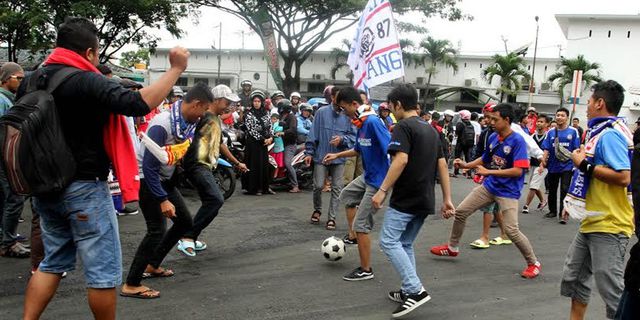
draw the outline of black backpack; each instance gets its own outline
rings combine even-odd
[[[2,162],[8,182],[15,193],[21,195],[45,195],[61,191],[69,185],[76,172],[76,163],[73,155],[66,142],[54,98],[51,93],[63,82],[71,76],[82,71],[76,68],[66,67],[59,70],[49,78],[42,68],[34,72],[27,80],[25,95],[20,98],[0,119],[0,150],[2,154]]]
[[[475,145],[475,131],[473,125],[469,122],[462,121],[462,122],[464,126],[464,130],[462,136],[462,142],[464,146],[466,146],[471,147]]]

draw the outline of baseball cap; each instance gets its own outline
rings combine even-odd
[[[184,95],[184,91],[180,88],[182,87],[177,86],[173,86],[173,94],[174,96],[178,96],[183,97]]]
[[[217,99],[224,98],[232,102],[238,102],[241,100],[238,95],[233,92],[228,86],[221,84],[212,88],[212,93],[214,97],[214,99]]]
[[[531,111],[532,111],[536,112],[536,108],[534,107],[528,107],[526,111],[527,113]]]

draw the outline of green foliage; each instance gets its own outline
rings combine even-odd
[[[141,48],[136,51],[129,51],[122,53],[120,60],[120,65],[124,67],[129,68],[134,67],[135,64],[140,63],[145,63],[148,67],[150,58],[150,53],[149,49],[145,48]]]
[[[522,81],[530,81],[531,76],[525,69],[524,58],[514,53],[510,53],[506,55],[501,55],[497,54],[492,57],[493,63],[483,70],[482,75],[490,84],[495,76],[500,77],[500,86],[496,91],[501,94],[501,102],[504,98],[504,95],[515,95],[522,87]]]
[[[13,43],[17,44],[16,48],[35,50],[52,47],[55,39],[55,30],[64,20],[68,16],[80,16],[85,17],[93,21],[99,29],[100,47],[100,59],[103,63],[107,61],[127,44],[134,43],[144,47],[155,48],[158,38],[149,33],[149,29],[165,29],[174,36],[179,37],[182,33],[178,26],[179,20],[191,14],[197,14],[196,6],[189,1],[171,0],[11,0],[8,5],[0,4],[0,41],[7,42],[6,36],[17,35]],[[16,24],[11,22],[17,18],[10,18],[18,14],[18,21],[29,22]],[[29,35],[29,41],[23,41],[24,35]]]
[[[600,64],[596,63],[592,63],[586,60],[583,55],[578,55],[575,59],[570,59],[562,57],[560,64],[560,71],[557,72],[549,76],[548,81],[557,83],[559,89],[557,89],[562,101],[564,100],[564,88],[573,81],[573,72],[576,70],[582,70],[583,74],[582,79],[585,85],[582,88],[587,88],[591,86],[591,84],[602,81],[600,74]]]
[[[454,73],[458,71],[457,56],[458,52],[452,46],[451,42],[447,40],[441,40],[435,39],[430,36],[420,42],[420,48],[424,53],[421,57],[421,63],[426,66],[426,70],[428,77],[427,88],[429,88],[432,76],[437,72],[437,65],[442,64],[453,69]],[[426,63],[427,59],[429,62],[428,66]]]

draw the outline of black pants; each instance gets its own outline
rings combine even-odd
[[[549,190],[548,201],[550,212],[555,214],[562,213],[564,207],[563,202],[565,198],[569,188],[571,181],[572,175],[572,171],[564,171],[566,172],[552,173],[548,173],[549,185]],[[560,186],[560,200],[559,198],[560,205],[558,212],[558,197],[557,199],[558,191],[558,186]]]
[[[470,162],[473,160],[471,156],[472,146],[468,146],[462,145],[459,142],[456,146],[455,153],[455,158],[460,158],[461,160],[464,155],[464,161],[466,162]],[[454,174],[458,174],[460,169],[456,168],[454,170]]]
[[[173,184],[167,183],[163,183],[163,187],[168,194],[168,199],[175,207],[175,211],[176,217],[172,218],[173,225],[166,233],[166,219],[162,213],[160,206],[161,201],[157,200],[146,185],[142,178],[140,190],[140,199],[139,203],[147,226],[147,231],[137,250],[133,260],[126,280],[126,284],[132,286],[139,286],[145,269],[149,265],[158,268],[163,260],[171,249],[186,232],[191,229],[193,225],[191,215],[186,205],[182,196],[178,190]]]
[[[188,169],[186,173],[188,178],[192,184],[197,189],[202,204],[193,221],[193,227],[185,233],[184,237],[196,240],[200,234],[214,219],[218,215],[219,211],[224,203],[224,199],[212,173],[211,169],[203,165],[197,165],[192,168]]]

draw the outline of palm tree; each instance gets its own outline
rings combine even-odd
[[[593,83],[597,83],[603,80],[600,77],[600,64],[596,63],[592,63],[584,59],[584,55],[579,55],[574,59],[569,59],[562,57],[561,59],[560,66],[561,70],[549,76],[548,80],[551,82],[557,82],[558,86],[557,90],[560,96],[561,103],[561,107],[564,101],[564,88],[573,81],[573,74],[575,70],[582,70],[583,74],[582,79],[585,85],[583,88],[588,87]]]
[[[420,47],[424,53],[421,57],[422,58],[422,62],[426,67],[426,72],[428,73],[427,90],[427,94],[429,94],[429,88],[432,77],[437,71],[437,64],[442,62],[446,67],[450,67],[454,70],[454,74],[459,69],[456,61],[457,55],[457,51],[452,46],[451,42],[447,40],[437,40],[430,36],[420,42]],[[426,66],[425,60],[430,60],[430,64]]]
[[[415,52],[416,47],[413,41],[409,39],[399,39],[399,43],[402,52],[403,62],[407,67],[413,64],[416,66],[420,65],[424,59],[421,54]]]
[[[350,67],[346,62],[348,58],[351,46],[351,42],[344,38],[341,42],[341,47],[336,47],[331,50],[330,56],[335,59],[334,65],[330,69],[332,79],[336,80],[336,75],[337,71],[345,67]],[[346,75],[352,84],[354,76],[351,70]],[[342,49],[346,47],[346,50]]]
[[[522,82],[531,80],[531,75],[525,70],[523,57],[520,56],[513,52],[506,55],[501,55],[497,54],[492,57],[493,61],[489,66],[482,71],[482,75],[490,84],[495,76],[500,77],[500,86],[497,90],[501,95],[501,101],[504,101],[504,95],[513,96],[522,88]]]

